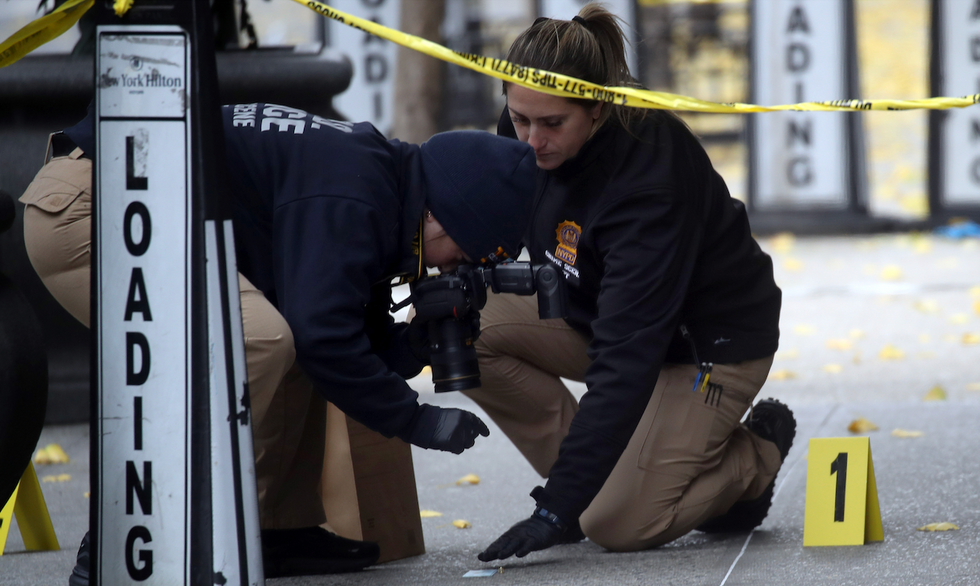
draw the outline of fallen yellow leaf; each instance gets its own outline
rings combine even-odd
[[[795,348],[789,350],[781,351],[776,352],[775,357],[777,359],[795,359],[799,357],[799,350]]]
[[[90,493],[91,492],[87,491],[83,493],[83,497],[87,499],[88,498],[90,498]]]
[[[942,522],[938,523],[931,523],[921,527],[917,528],[918,531],[922,531],[933,532],[940,531],[959,530],[959,527],[954,524],[947,522]]]
[[[955,335],[951,334],[944,334],[943,337],[943,341],[948,342],[954,342],[958,341],[958,339]]]
[[[899,204],[901,208],[907,212],[920,216],[928,215],[929,211],[929,206],[928,199],[925,197],[910,195],[901,197]]]
[[[980,382],[977,382],[973,383],[967,383],[966,387],[968,391],[980,391]]]
[[[905,357],[905,352],[890,344],[886,344],[879,354],[879,358],[883,360],[903,360]]]
[[[918,253],[923,254],[929,253],[932,248],[932,244],[930,240],[924,238],[920,238],[913,241],[913,250]]]
[[[852,421],[848,427],[848,430],[853,433],[865,433],[869,431],[874,431],[879,430],[878,426],[872,422],[863,417]]]
[[[962,337],[961,341],[963,345],[973,345],[980,344],[980,334],[972,333],[964,333]]]
[[[795,258],[786,258],[783,262],[783,268],[789,271],[796,272],[800,272],[803,268],[803,262]]]
[[[952,314],[948,319],[948,322],[955,325],[959,325],[966,324],[969,320],[968,314],[962,313]]]
[[[945,390],[940,386],[936,384],[923,398],[924,401],[942,401],[948,399]]]
[[[444,515],[439,512],[432,510],[420,510],[420,518],[427,518],[440,517]]]
[[[976,314],[980,315],[980,300],[978,300],[973,302],[973,309]]]
[[[454,520],[452,523],[454,526],[460,529],[467,529],[472,527],[471,523],[467,521],[459,519],[460,520]]]
[[[931,299],[920,299],[922,300],[917,300],[913,303],[913,307],[920,312],[930,314],[939,312],[940,308],[937,302]]]
[[[811,335],[816,331],[814,327],[810,325],[806,324],[799,324],[794,327],[794,332],[799,335]]]
[[[788,380],[797,378],[797,373],[787,370],[777,370],[770,373],[769,378],[773,380]]]
[[[913,431],[896,428],[891,433],[892,436],[902,438],[917,438],[922,436],[924,432],[918,431]]]
[[[45,465],[54,464],[69,463],[70,459],[58,443],[52,443],[39,450],[35,455],[33,460],[35,464]]]
[[[877,249],[879,245],[875,240],[871,239],[864,239],[856,242],[855,247],[860,250],[868,251]]]
[[[856,365],[860,364],[861,362],[861,352],[860,351],[856,352],[852,358],[852,362]]]
[[[972,298],[980,298],[980,285],[978,285],[970,288],[969,293]]]
[[[882,270],[880,276],[881,280],[892,281],[899,280],[903,278],[903,273],[900,267],[896,265],[886,265]]]
[[[907,248],[911,240],[911,235],[905,234],[899,234],[901,235],[896,235],[893,239],[895,245],[899,248]]]
[[[66,482],[71,480],[71,474],[61,474],[59,475],[49,475],[42,477],[42,482],[46,483],[61,482]]]
[[[830,339],[825,342],[825,346],[829,349],[839,350],[844,351],[850,350],[853,346],[853,342],[848,339]]]
[[[461,485],[465,484],[476,485],[480,483],[480,479],[477,475],[473,474],[469,474],[461,478],[456,481],[456,485]]]
[[[775,252],[784,253],[789,251],[793,246],[795,242],[795,236],[791,233],[786,232],[784,233],[780,233],[774,236],[770,240],[770,244]]]
[[[866,334],[863,330],[857,329],[851,329],[849,333],[850,338],[859,339],[865,338]]]
[[[830,363],[823,365],[822,370],[829,373],[834,374],[842,372],[843,368],[840,364],[833,363]]]

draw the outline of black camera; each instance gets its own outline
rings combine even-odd
[[[479,310],[486,305],[488,285],[494,293],[512,293],[520,295],[538,294],[539,315],[542,319],[566,317],[565,281],[558,269],[552,264],[533,265],[527,262],[508,262],[491,267],[460,266],[456,271],[418,280],[412,284],[412,300],[416,314],[415,319],[427,324],[430,346],[432,377],[436,392],[465,390],[480,387],[480,373],[475,349],[473,343],[479,333]]]

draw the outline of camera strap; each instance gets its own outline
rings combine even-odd
[[[389,310],[390,313],[394,313],[405,307],[411,303],[412,303],[414,299],[413,295],[410,295],[398,303],[391,306]]]

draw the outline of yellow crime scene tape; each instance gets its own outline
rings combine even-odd
[[[718,113],[743,113],[789,111],[883,111],[962,108],[980,103],[980,94],[957,97],[939,97],[914,100],[844,100],[765,106],[741,103],[717,103],[671,93],[627,87],[607,87],[548,71],[512,64],[505,60],[454,51],[438,44],[340,11],[315,0],[292,0],[326,17],[438,59],[464,67],[508,82],[556,96],[594,100],[641,108]],[[56,11],[29,24],[0,45],[0,56],[11,50],[10,58],[0,57],[0,67],[9,65],[35,48],[63,33],[93,4],[95,0],[70,0]],[[116,13],[122,15],[134,0],[115,0]],[[59,12],[70,12],[71,22],[66,24],[63,17],[45,21]],[[33,44],[24,44],[26,38],[34,39]]]
[[[71,28],[79,20],[82,15],[94,5],[94,0],[69,0],[47,15],[33,21],[16,32],[0,45],[0,67],[10,65],[42,45],[56,38]]]
[[[787,111],[847,111],[937,109],[960,108],[973,105],[980,101],[980,93],[960,98],[941,97],[916,100],[844,100],[821,102],[810,102],[788,105],[767,106],[739,103],[715,103],[681,95],[629,87],[607,87],[548,71],[516,65],[503,60],[477,55],[457,52],[422,38],[404,33],[340,11],[314,0],[294,0],[326,17],[431,56],[508,82],[556,96],[604,101],[631,107],[717,113],[741,113]]]

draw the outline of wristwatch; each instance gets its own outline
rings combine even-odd
[[[559,527],[564,530],[565,526],[557,515],[539,506],[534,511],[533,515],[542,518],[547,521]]]

